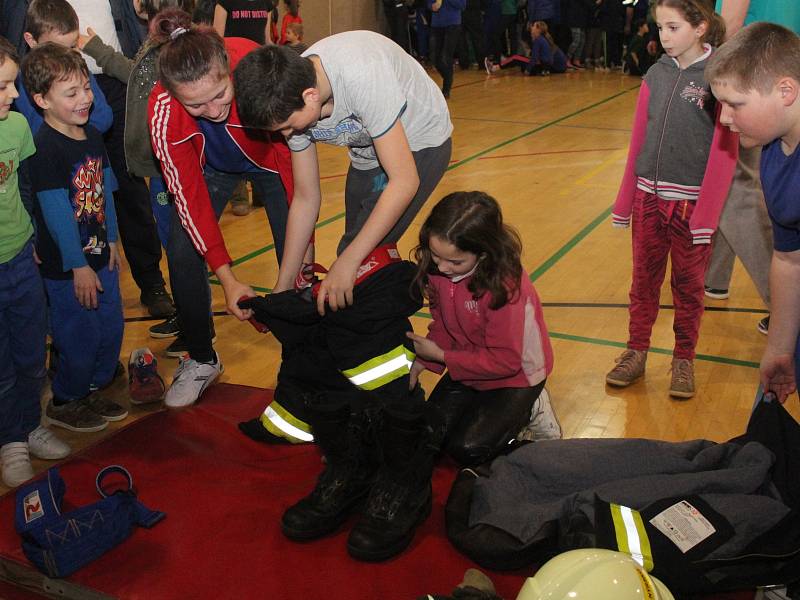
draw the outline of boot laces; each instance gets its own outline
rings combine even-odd
[[[409,487],[400,483],[388,480],[381,480],[374,486],[369,498],[367,512],[371,517],[375,518],[384,519],[388,521],[393,519],[403,504],[409,492]]]
[[[671,370],[673,379],[677,384],[687,385],[691,382],[692,376],[692,365],[690,360],[686,359],[674,359],[672,363]]]
[[[639,370],[640,366],[640,359],[637,351],[628,349],[623,352],[616,360],[617,366],[615,370],[629,376],[631,376]]]

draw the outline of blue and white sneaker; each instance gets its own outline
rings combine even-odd
[[[214,361],[210,363],[204,363],[196,361],[186,354],[181,358],[171,385],[165,396],[165,405],[171,408],[180,408],[193,405],[207,388],[215,381],[224,370],[219,356],[215,353]]]

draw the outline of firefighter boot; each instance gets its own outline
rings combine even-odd
[[[314,406],[309,405],[309,414],[312,419],[314,436],[326,459],[326,465],[311,493],[286,510],[282,518],[282,530],[286,537],[296,541],[315,540],[338,529],[365,498],[374,480],[376,467],[374,443],[370,444],[370,425],[368,416],[362,411],[351,414],[350,403],[324,404],[331,399],[331,393],[315,397]]]
[[[348,554],[359,560],[374,562],[386,560],[402,552],[412,541],[416,528],[430,515],[432,500],[431,478],[433,467],[433,459],[441,440],[434,434],[420,410],[405,413],[395,410],[385,410],[383,414],[384,424],[380,437],[383,454],[383,463],[367,500],[365,511],[350,533],[347,544]]]

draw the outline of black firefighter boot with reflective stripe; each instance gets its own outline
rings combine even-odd
[[[439,442],[419,410],[416,414],[405,414],[395,411],[384,411],[384,427],[381,433],[381,442],[384,463],[370,492],[365,511],[350,533],[347,544],[348,554],[359,560],[374,562],[386,560],[402,552],[412,541],[416,528],[430,515],[432,502],[431,480],[433,468],[433,458],[438,448]]]
[[[326,465],[312,492],[285,511],[282,520],[282,532],[290,539],[300,541],[316,539],[337,530],[363,501],[374,481],[377,465],[375,458],[374,435],[370,431],[369,419],[363,410],[352,414],[350,404],[339,405],[325,408],[318,406],[308,412],[313,416],[312,425],[315,438],[326,459]],[[324,401],[329,396],[323,395],[319,397]]]

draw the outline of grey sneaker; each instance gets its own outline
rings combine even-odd
[[[673,397],[683,399],[687,399],[693,397],[695,389],[693,362],[687,359],[673,359],[671,368],[672,374],[669,394]]]
[[[28,435],[28,445],[31,454],[37,458],[47,460],[56,460],[64,458],[70,454],[71,450],[70,446],[61,440],[51,431],[45,427],[40,425]]]
[[[544,388],[535,402],[532,408],[530,421],[517,436],[517,440],[522,441],[537,441],[547,439],[561,439],[562,435],[561,427],[551,403],[548,390]]]
[[[34,476],[34,472],[30,461],[28,444],[24,442],[14,442],[5,444],[0,447],[0,464],[2,468],[2,480],[5,485],[12,488],[20,485]]]
[[[84,403],[96,414],[106,421],[111,422],[120,421],[124,419],[128,416],[128,410],[116,403],[107,399],[97,392],[93,392],[89,396],[79,401]]]
[[[171,385],[164,398],[166,406],[173,408],[187,407],[195,403],[201,395],[219,376],[225,370],[217,354],[215,352],[215,360],[211,363],[202,363],[190,358],[188,354],[181,357],[180,361]]]
[[[51,399],[45,410],[45,420],[48,424],[63,428],[71,431],[82,432],[94,432],[103,430],[107,427],[108,422],[97,414],[81,399],[73,401],[63,405],[56,406]]]
[[[638,379],[644,374],[647,356],[646,352],[642,351],[627,349],[616,360],[616,366],[606,375],[606,382],[611,385],[621,387],[625,387],[631,384]]]

